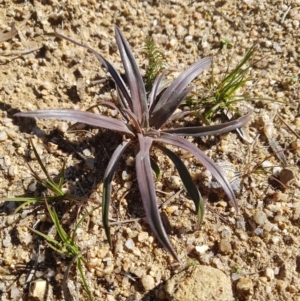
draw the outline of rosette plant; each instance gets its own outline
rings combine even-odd
[[[111,238],[108,219],[111,196],[112,180],[119,161],[129,145],[135,145],[136,153],[136,166],[137,181],[148,224],[159,242],[176,260],[179,260],[169,240],[163,225],[158,208],[150,156],[152,147],[156,147],[166,155],[174,164],[190,197],[194,203],[199,223],[203,220],[204,208],[201,195],[182,160],[165,145],[171,145],[186,150],[196,157],[212,174],[222,187],[237,211],[236,198],[229,182],[220,168],[206,154],[193,144],[184,138],[184,136],[198,136],[216,135],[228,132],[241,127],[248,121],[249,114],[228,122],[216,125],[174,128],[164,127],[168,121],[173,120],[183,115],[173,114],[193,88],[187,85],[211,64],[211,59],[207,57],[199,60],[182,73],[171,83],[166,86],[163,81],[166,71],[161,72],[156,78],[150,93],[146,93],[144,82],[135,59],[128,43],[116,25],[115,30],[116,40],[124,68],[127,82],[126,84],[114,67],[101,55],[90,47],[57,33],[53,34],[57,37],[65,39],[87,49],[94,54],[111,75],[116,85],[119,104],[108,102],[101,103],[119,111],[121,118],[117,119],[86,111],[62,109],[39,110],[28,112],[19,112],[15,116],[40,118],[45,119],[52,118],[83,123],[94,126],[120,132],[124,134],[123,142],[115,149],[106,169],[103,181],[102,212],[103,224],[108,241],[111,245]]]

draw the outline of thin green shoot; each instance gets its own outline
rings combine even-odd
[[[145,50],[146,58],[148,61],[146,68],[145,81],[145,85],[146,91],[151,91],[154,81],[158,74],[165,69],[163,62],[163,57],[162,53],[158,50],[155,44],[153,39],[151,37],[146,39],[145,46]]]
[[[245,55],[235,68],[230,72],[222,79],[220,83],[216,85],[213,77],[212,82],[212,91],[213,95],[203,99],[206,109],[204,114],[206,119],[210,121],[216,113],[225,108],[230,111],[236,111],[232,104],[239,102],[253,100],[253,97],[248,97],[244,95],[235,95],[236,92],[248,82],[251,80],[247,75],[251,66],[244,67],[254,54],[256,49],[255,46],[252,46]]]
[[[31,229],[31,230],[45,239],[50,247],[56,252],[69,258],[73,258],[79,272],[83,285],[85,291],[88,296],[89,300],[93,300],[92,297],[91,292],[87,283],[84,273],[83,268],[83,264],[87,266],[86,260],[82,257],[82,253],[77,245],[75,241],[76,237],[76,233],[81,224],[90,213],[87,213],[81,217],[81,218],[75,226],[72,235],[68,235],[68,234],[64,229],[60,222],[59,218],[54,208],[51,208],[49,204],[45,198],[46,208],[54,225],[58,235],[59,236],[59,240],[56,239],[35,229]]]
[[[192,92],[183,104],[191,107],[192,113],[196,117],[202,116],[201,119],[203,123],[207,125],[211,124],[211,120],[220,112],[225,113],[225,114],[229,120],[234,114],[241,115],[235,104],[245,101],[275,101],[269,98],[253,97],[246,94],[237,94],[239,89],[243,87],[252,80],[248,75],[251,67],[260,60],[255,61],[250,64],[249,63],[252,59],[256,50],[256,46],[254,45],[249,49],[245,55],[232,71],[229,71],[229,63],[223,79],[219,83],[215,81],[214,72],[214,62],[212,65],[212,74],[210,91],[207,96],[200,97],[198,92]]]
[[[52,201],[65,199],[82,200],[86,198],[84,198],[69,194],[64,191],[63,186],[65,183],[64,175],[65,171],[65,162],[63,162],[63,166],[59,173],[59,178],[57,183],[51,178],[36,149],[31,139],[30,140],[34,154],[42,171],[45,176],[45,179],[41,178],[35,170],[28,163],[28,166],[33,176],[38,183],[47,190],[46,196],[26,197],[20,197],[6,198],[6,201],[22,202],[24,203],[16,208],[16,212],[18,212],[22,209],[29,206],[29,205],[44,201],[45,199],[48,201]]]
[[[221,38],[220,41],[222,46],[222,50],[226,51],[228,49],[233,47],[234,45],[234,43],[229,39],[231,38],[225,37]]]

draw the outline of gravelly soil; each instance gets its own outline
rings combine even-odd
[[[65,122],[22,119],[13,118],[14,112],[48,108],[73,108],[85,110],[103,100],[109,100],[116,96],[107,75],[95,58],[84,49],[45,34],[58,31],[95,48],[122,73],[122,68],[113,33],[114,23],[119,26],[128,40],[143,72],[146,63],[143,49],[145,38],[151,35],[162,52],[166,65],[181,71],[202,56],[214,56],[214,80],[219,81],[229,65],[234,66],[254,43],[259,47],[254,57],[261,60],[251,68],[250,76],[254,79],[240,92],[263,100],[248,102],[247,106],[253,111],[247,130],[254,143],[248,145],[234,132],[214,138],[193,141],[215,160],[229,164],[243,175],[238,200],[240,209],[237,214],[220,191],[208,189],[204,182],[207,175],[202,166],[186,153],[181,153],[214,212],[207,210],[203,224],[198,228],[193,211],[193,204],[182,191],[167,205],[164,211],[170,222],[170,241],[184,264],[180,267],[157,243],[143,219],[125,224],[117,223],[112,228],[115,245],[114,253],[109,249],[101,223],[101,207],[95,210],[78,231],[77,243],[91,265],[86,270],[86,277],[95,300],[158,300],[154,293],[155,287],[186,266],[199,263],[220,269],[230,277],[236,300],[300,300],[300,241],[299,237],[300,217],[300,136],[299,39],[300,1],[251,1],[169,1],[97,1],[93,0],[47,1],[33,1],[29,2],[2,0],[0,4],[0,28],[9,31],[13,21],[18,32],[13,38],[0,43],[0,198],[24,195],[38,195],[40,191],[28,169],[27,163],[40,172],[30,146],[31,137],[50,175],[57,176],[65,159],[67,187],[73,194],[86,197],[85,203],[62,201],[55,205],[65,227],[69,229],[79,217],[100,203],[102,187],[101,183],[105,167],[112,152],[122,138],[115,133],[83,128],[67,131],[71,124]],[[0,209],[0,300],[28,300],[29,272],[36,261],[37,267],[31,281],[46,279],[48,287],[48,300],[62,300],[61,284],[64,271],[70,261],[49,249],[44,242],[28,229],[40,219],[39,230],[47,231],[51,227],[43,205],[31,207],[15,214],[16,203],[2,201]],[[143,217],[133,169],[130,164],[134,159],[129,152],[128,157],[121,165],[114,187],[111,212],[112,222]],[[157,153],[157,159],[163,171],[163,180],[156,182],[160,204],[180,190],[170,184],[177,175],[171,165]],[[68,284],[76,300],[86,299],[78,273],[73,268]],[[212,70],[208,70],[195,81],[199,95],[207,93]],[[271,148],[274,141],[278,149],[285,149],[286,167]],[[103,110],[104,114],[115,114],[110,110]],[[94,86],[95,80],[105,80]],[[230,41],[226,49],[224,40]]]

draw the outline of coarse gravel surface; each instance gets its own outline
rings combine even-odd
[[[78,196],[85,197],[85,201],[60,200],[54,204],[65,230],[70,232],[78,220],[87,212],[94,210],[77,231],[77,244],[89,264],[85,268],[85,276],[94,300],[162,300],[161,285],[190,266],[205,265],[218,269],[229,277],[234,300],[300,300],[300,90],[299,79],[300,45],[299,40],[300,0],[186,1],[118,1],[74,0],[24,1],[0,0],[0,111],[0,263],[0,300],[63,300],[62,285],[64,273],[71,260],[50,249],[43,239],[29,229],[35,226],[45,234],[53,230],[43,202],[14,213],[19,204],[3,201],[7,197],[41,195],[41,188],[35,181],[27,165],[28,163],[39,175],[43,175],[30,145],[32,140],[49,174],[56,178],[65,160],[65,189]],[[102,181],[105,168],[114,149],[123,138],[119,134],[83,126],[55,120],[48,121],[12,117],[16,112],[50,108],[69,108],[86,110],[102,101],[116,98],[114,86],[101,64],[85,49],[46,34],[57,31],[93,47],[123,74],[122,66],[114,35],[114,24],[119,26],[131,46],[144,75],[146,62],[144,48],[145,38],[152,36],[167,66],[179,73],[201,57],[214,56],[214,80],[218,83],[228,68],[237,64],[252,45],[256,44],[255,62],[250,71],[251,81],[239,92],[258,100],[240,104],[253,111],[246,130],[253,141],[247,144],[234,132],[219,136],[190,140],[226,169],[230,167],[241,174],[241,182],[237,188],[239,212],[235,212],[222,191],[212,186],[210,176],[190,154],[178,150],[208,204],[203,224],[197,225],[193,204],[184,191],[172,164],[158,152],[154,154],[164,176],[156,184],[159,205],[169,200],[161,212],[169,221],[169,238],[182,263],[177,263],[156,241],[145,221],[133,167],[134,153],[127,152],[114,179],[112,203],[110,211],[114,251],[109,249],[101,222]],[[74,266],[70,271],[68,285],[74,300],[87,300],[78,272]],[[208,92],[211,78],[211,68],[194,81],[200,99]],[[103,115],[114,116],[116,111],[101,107]],[[7,40],[5,33],[13,32],[15,27],[17,33]]]

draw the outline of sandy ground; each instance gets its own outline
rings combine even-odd
[[[157,243],[143,219],[125,224],[118,223],[111,228],[115,245],[115,253],[109,249],[101,223],[101,205],[78,229],[77,243],[90,265],[85,272],[94,300],[159,300],[155,293],[156,287],[186,266],[202,264],[218,268],[230,277],[235,300],[300,300],[300,193],[299,189],[300,143],[299,35],[300,1],[190,1],[97,1],[93,0],[45,1],[17,1],[1,0],[0,5],[0,29],[7,33],[16,28],[16,35],[7,39],[5,34],[0,35],[0,193],[1,199],[23,195],[40,195],[40,189],[36,184],[26,164],[41,172],[32,152],[29,139],[32,138],[49,173],[53,177],[57,176],[64,160],[66,164],[66,184],[72,193],[87,198],[84,202],[59,201],[55,206],[67,231],[80,216],[97,206],[101,198],[102,189],[101,182],[108,159],[122,138],[116,134],[91,128],[67,131],[71,123],[13,118],[13,114],[19,111],[50,108],[73,108],[85,110],[103,100],[110,100],[115,97],[109,77],[95,58],[84,49],[45,34],[55,30],[95,48],[119,70],[123,72],[113,33],[114,24],[118,25],[128,40],[143,72],[146,63],[143,49],[145,38],[151,35],[163,54],[165,64],[175,70],[182,70],[201,57],[214,56],[214,77],[216,81],[221,79],[229,64],[234,67],[252,45],[257,44],[255,59],[260,61],[252,66],[250,73],[251,81],[239,92],[261,100],[247,102],[247,106],[253,111],[247,130],[254,143],[247,144],[234,132],[222,136],[193,141],[215,160],[229,164],[243,176],[239,187],[238,200],[240,210],[237,214],[220,191],[208,189],[203,182],[205,172],[200,163],[187,155],[187,163],[214,213],[208,210],[202,225],[197,227],[192,203],[183,192],[179,193],[164,211],[170,222],[170,239],[184,266],[179,266]],[[0,300],[29,300],[30,289],[37,293],[37,280],[41,280],[41,291],[46,282],[49,295],[44,299],[38,295],[35,300],[63,300],[61,284],[64,272],[71,260],[53,251],[39,238],[28,229],[40,219],[39,229],[46,232],[51,228],[43,203],[15,214],[16,203],[3,201],[0,208]],[[120,166],[113,190],[112,220],[123,221],[143,216],[136,184],[135,174],[129,162],[135,159],[128,152],[128,158]],[[157,183],[159,202],[165,202],[180,189],[171,188],[170,180],[178,175],[159,153],[157,158],[163,172],[163,179]],[[87,300],[76,268],[71,270],[68,284],[76,300]],[[200,100],[208,90],[212,70],[208,70],[194,82]],[[286,165],[273,152],[284,149]],[[133,186],[128,191],[128,178]],[[105,80],[94,86],[95,80]],[[109,109],[103,114],[113,114]]]

